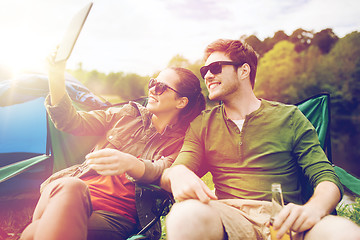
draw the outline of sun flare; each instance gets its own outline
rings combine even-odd
[[[0,47],[1,56],[0,57],[0,66],[4,69],[11,73],[11,77],[15,77],[25,72],[38,72],[44,71],[45,61],[47,56],[50,52],[51,48],[43,43],[40,36],[35,36],[37,35],[28,31],[16,31],[2,39],[2,43]]]

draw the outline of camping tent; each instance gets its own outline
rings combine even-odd
[[[46,111],[44,105],[44,100],[48,93],[48,80],[46,75],[38,74],[26,74],[17,78],[6,80],[0,82],[0,199],[6,199],[18,194],[24,194],[35,191],[38,192],[40,183],[45,179],[53,172],[74,164],[83,159],[84,151],[88,151],[92,146],[96,139],[89,137],[85,138],[80,141],[74,139],[69,135],[66,142],[59,142],[59,139],[63,139],[65,133],[57,131],[47,117]],[[91,93],[86,87],[70,75],[66,75],[66,89],[74,103],[79,109],[88,110],[97,109],[110,106],[110,104]],[[70,156],[66,155],[66,151],[60,151],[70,146],[75,148],[77,144],[81,144],[81,151],[74,153]]]

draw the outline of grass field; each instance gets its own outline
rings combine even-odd
[[[341,204],[341,202],[337,207],[337,212],[339,216],[342,216],[347,218],[354,222],[358,225],[360,226],[360,197],[355,197],[355,202],[353,203],[345,203]]]
[[[25,198],[0,201],[0,240],[12,240],[19,239],[21,233],[26,226],[30,223],[33,212],[37,202],[38,197],[27,197]]]

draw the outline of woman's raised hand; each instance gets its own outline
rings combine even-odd
[[[51,105],[55,105],[58,104],[66,92],[65,81],[65,73],[66,61],[56,62],[55,61],[56,54],[57,52],[57,47],[47,58],[46,63],[47,61],[48,74],[49,82],[49,86],[51,101]]]

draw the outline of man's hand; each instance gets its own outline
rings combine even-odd
[[[308,202],[304,205],[298,205],[290,203],[283,208],[276,218],[273,224],[274,229],[278,230],[277,237],[280,238],[287,232],[291,229],[293,231],[298,232],[302,232],[312,228],[316,224],[324,217],[330,213],[336,206],[340,199],[340,192],[337,186],[333,183],[328,181],[323,182],[319,183],[315,190],[313,195]]]
[[[120,150],[105,148],[107,149],[102,149],[88,154],[86,157],[87,164],[98,173],[105,176],[108,175],[120,175],[126,172],[131,176],[135,178],[140,178],[144,173],[144,163],[132,155],[130,154],[119,151]]]
[[[277,237],[280,239],[284,234],[290,230],[297,232],[302,232],[310,229],[324,217],[324,213],[318,208],[310,204],[306,205],[298,205],[291,203],[285,206],[276,218],[273,224],[273,229],[278,230]]]
[[[170,185],[175,200],[179,201],[183,201],[189,199],[197,199],[204,203],[208,203],[211,199],[216,200],[217,198],[215,195],[197,175],[186,167],[182,165],[178,165],[165,170],[162,179],[162,184]]]

